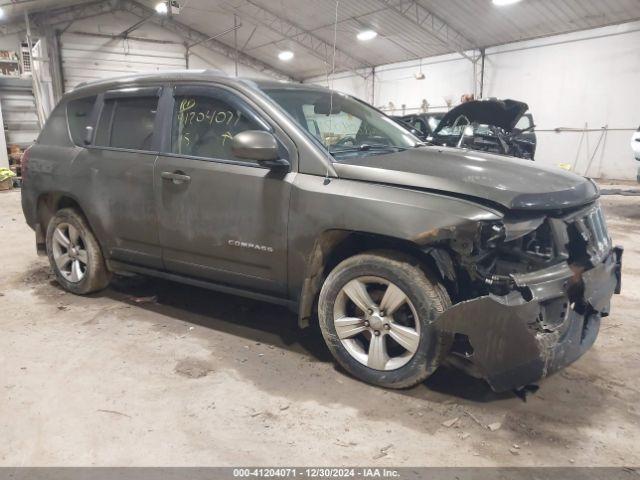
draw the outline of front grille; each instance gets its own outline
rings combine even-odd
[[[593,264],[600,262],[611,249],[611,240],[608,234],[606,223],[599,203],[595,203],[592,207],[576,216],[573,222],[578,233],[582,238],[586,245],[586,250]]]

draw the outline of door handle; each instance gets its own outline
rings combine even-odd
[[[178,185],[184,183],[190,183],[191,177],[187,175],[180,171],[174,172],[161,172],[161,179],[172,181],[172,183]]]

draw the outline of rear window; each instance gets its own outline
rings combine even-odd
[[[77,145],[84,145],[84,141],[86,134],[86,128],[89,123],[91,115],[96,98],[95,96],[70,101],[67,106],[67,118],[69,129],[73,142]]]
[[[150,150],[153,133],[158,101],[158,97],[139,97],[135,98],[119,98],[105,100],[104,105],[97,128],[95,144],[99,146],[138,150]]]

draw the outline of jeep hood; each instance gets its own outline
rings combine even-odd
[[[570,172],[555,168],[539,166],[532,161],[459,149],[428,146],[390,154],[372,155],[341,159],[334,164],[338,177],[355,180],[368,181],[428,190],[463,197],[475,197],[509,209],[530,210],[563,209],[582,205],[591,202],[599,196],[598,189],[592,181]]]
[[[468,122],[463,120],[462,124],[473,123],[491,125],[502,128],[506,131],[511,131],[520,119],[528,109],[528,104],[514,100],[506,99],[504,100],[492,100],[472,101],[464,103],[452,109],[443,117],[434,133],[435,135],[444,128],[452,126],[458,122],[460,117],[466,118]]]

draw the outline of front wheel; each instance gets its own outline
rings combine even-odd
[[[99,245],[84,217],[74,209],[66,208],[58,211],[50,221],[47,229],[46,244],[49,261],[58,281],[65,290],[77,294],[88,294],[105,288],[109,283],[111,275],[107,268]]]
[[[449,297],[442,285],[426,276],[424,271],[411,257],[385,252],[375,252],[353,256],[343,261],[328,275],[320,294],[318,307],[320,328],[328,347],[341,366],[354,376],[369,383],[390,388],[407,388],[422,382],[437,369],[450,344],[450,336],[435,329],[431,324],[450,304]]]

